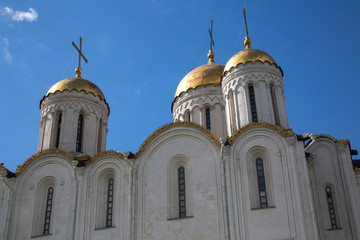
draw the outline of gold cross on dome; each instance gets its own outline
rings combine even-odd
[[[244,43],[246,47],[246,49],[252,48],[251,47],[252,41],[251,41],[248,33],[248,29],[246,16],[246,12],[245,7],[243,12],[244,16],[245,22],[246,31],[246,35]]]
[[[80,45],[79,49],[73,41],[72,44],[76,50],[77,50],[79,54],[78,63],[78,64],[76,71],[75,69],[76,77],[81,77],[82,70],[81,67],[81,59],[82,57],[87,64],[88,62],[88,61],[84,55],[83,56],[82,49],[82,39],[80,36],[80,42],[79,47]]]
[[[212,47],[215,46],[213,39],[213,20],[211,20],[211,28],[209,28],[210,42],[210,48],[208,56],[209,59],[208,64],[210,64],[214,63],[214,56],[215,56],[212,50]]]
[[[246,36],[249,36],[248,31],[247,21],[246,16],[246,10],[245,7],[243,12],[245,21],[246,32]]]
[[[210,50],[212,50],[212,47],[215,46],[213,39],[213,20],[211,20],[211,28],[209,28],[210,42]]]

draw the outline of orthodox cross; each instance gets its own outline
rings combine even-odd
[[[246,16],[246,12],[245,7],[243,12],[245,21],[246,32],[246,36],[249,36],[248,31],[247,21]]]
[[[211,28],[209,28],[210,42],[210,49],[212,52],[212,47],[215,46],[213,39],[213,20],[211,20]]]
[[[252,48],[251,47],[252,41],[251,41],[248,33],[248,29],[246,16],[246,12],[245,7],[243,12],[244,16],[245,22],[246,31],[246,35],[244,43],[246,47],[246,49]]]
[[[79,53],[78,64],[77,68],[75,72],[77,74],[76,77],[81,77],[82,70],[81,69],[81,58],[83,58],[83,59],[87,64],[88,62],[88,61],[84,55],[83,56],[82,49],[82,39],[80,36],[80,42],[79,47],[80,45],[79,49],[73,41],[72,44],[74,47],[78,52]]]

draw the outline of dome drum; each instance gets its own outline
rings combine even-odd
[[[40,102],[41,116],[39,144],[38,149],[39,151],[50,148],[58,148],[75,155],[86,154],[91,156],[106,149],[106,140],[108,116],[110,110],[103,93],[96,85],[89,81],[80,77],[70,78],[60,81],[52,86]]]

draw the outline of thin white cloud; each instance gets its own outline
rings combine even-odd
[[[3,38],[4,46],[3,44],[2,50],[4,54],[4,55],[8,62],[11,62],[12,60],[12,56],[9,50],[9,42],[7,38]]]
[[[38,14],[35,9],[31,8],[29,8],[27,12],[23,11],[15,11],[12,9],[8,7],[4,7],[2,10],[2,15],[6,15],[10,16],[13,21],[25,21],[32,22],[37,20],[38,16]]]

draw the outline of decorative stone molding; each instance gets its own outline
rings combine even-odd
[[[101,152],[91,157],[88,155],[79,155],[75,156],[63,150],[55,148],[49,148],[51,149],[46,149],[38,152],[33,155],[29,158],[22,164],[17,166],[17,169],[15,175],[17,176],[21,174],[25,169],[28,165],[29,165],[36,159],[42,156],[49,154],[57,154],[62,156],[66,158],[71,164],[75,164],[75,166],[78,166],[80,161],[82,161],[87,165],[88,165],[94,162],[100,158],[106,156],[115,156],[121,158],[119,159],[124,159],[124,157],[122,153],[113,150],[109,150]],[[0,172],[7,171],[5,167],[1,165],[0,166]]]
[[[227,75],[222,77],[222,85],[223,87],[229,83],[234,81],[239,82],[245,81],[248,79],[247,78],[255,80],[264,79],[271,79],[276,82],[282,85],[282,75],[278,68],[274,66],[269,64],[255,63],[253,64],[251,63],[243,65],[240,65],[235,69],[229,73],[225,74]]]
[[[172,112],[175,119],[178,115],[182,113],[186,110],[191,110],[195,107],[201,108],[205,104],[211,105],[218,104],[224,105],[224,101],[221,86],[208,85],[204,87],[202,86],[195,89],[190,89],[185,93],[183,93],[173,101],[172,106]]]
[[[80,100],[82,101],[86,101],[90,103],[96,103],[99,105],[103,105],[104,109],[107,109],[104,111],[110,112],[110,109],[108,104],[105,99],[103,100],[102,98],[91,93],[87,93],[83,91],[79,92],[75,90],[76,91],[70,91],[56,92],[53,94],[49,94],[48,96],[44,96],[40,103],[40,107],[41,109],[45,108],[48,104],[52,104],[54,102],[67,102],[68,100],[72,101],[71,100],[76,102]]]
[[[266,86],[268,87],[270,83],[274,83],[275,87],[279,87],[282,92],[284,91],[282,81],[278,77],[270,76],[266,74],[262,74],[260,72],[256,77],[253,73],[252,76],[247,76],[243,79],[239,78],[234,80],[235,81],[228,81],[225,85],[225,82],[222,86],[223,90],[226,94],[229,90],[235,91],[235,88],[238,86],[244,87],[251,83],[256,86],[257,83],[266,79]]]
[[[274,125],[270,123],[264,122],[252,122],[242,127],[233,134],[229,139],[229,144],[231,144],[235,142],[237,138],[245,132],[249,130],[254,128],[259,127],[267,128],[273,130],[283,137],[294,136],[295,136],[295,134],[292,129],[283,129],[278,126]]]
[[[55,100],[43,103],[43,107],[41,110],[41,115],[44,116],[48,113],[50,112],[54,112],[58,110],[62,111],[66,109],[73,108],[79,110],[85,110],[86,112],[90,112],[94,113],[98,116],[96,117],[107,119],[108,115],[108,111],[107,110],[104,106],[99,107],[101,106],[99,104],[88,101],[76,99],[58,100],[59,99]]]
[[[44,155],[49,154],[55,154],[60,155],[64,157],[71,163],[71,162],[74,158],[72,155],[67,152],[63,150],[54,148],[49,148],[51,149],[45,149],[36,153],[29,158],[22,164],[17,166],[17,169],[15,173],[16,176],[20,175],[26,168],[29,165],[36,159]]]
[[[100,158],[104,157],[105,156],[113,156],[117,157],[121,159],[124,159],[124,155],[122,153],[112,150],[105,150],[107,151],[103,151],[98,153],[92,157],[87,161],[86,160],[86,165],[88,165],[96,161]]]
[[[135,154],[135,158],[138,158],[140,155],[155,138],[164,132],[170,129],[178,127],[188,127],[196,129],[201,131],[207,135],[210,140],[214,143],[219,146],[221,146],[221,143],[218,137],[216,136],[210,131],[202,126],[195,123],[189,122],[174,122],[164,125],[153,132],[142,144],[139,149]]]
[[[318,138],[324,138],[329,139],[335,143],[340,143],[349,144],[350,142],[350,140],[348,139],[336,139],[333,137],[329,135],[325,134],[311,134],[311,138],[314,140]]]

